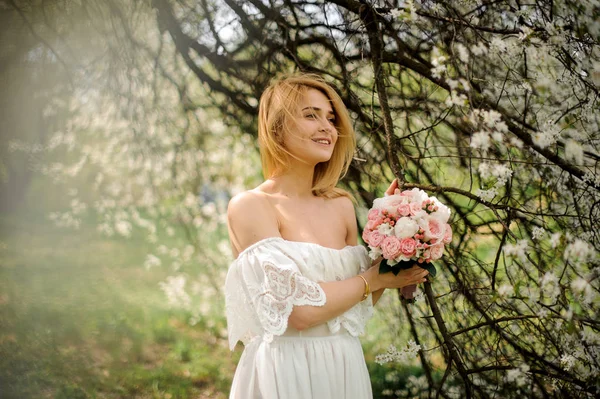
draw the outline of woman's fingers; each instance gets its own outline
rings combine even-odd
[[[385,193],[387,195],[393,195],[397,187],[398,189],[398,183],[397,179],[394,179],[388,188]]]
[[[425,269],[423,269],[417,266],[413,266],[413,280],[415,284],[418,284],[423,283],[427,281],[426,277],[429,273],[429,271]]]
[[[402,269],[396,276],[392,273],[385,273],[378,276],[382,281],[383,285],[387,288],[400,288],[412,285],[420,284],[426,282],[429,271],[420,267],[415,265],[409,269]]]

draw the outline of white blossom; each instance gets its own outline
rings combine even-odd
[[[144,266],[147,271],[153,267],[162,265],[161,264],[161,259],[152,254],[147,254],[146,261],[144,262]]]
[[[115,225],[114,230],[119,234],[124,237],[129,237],[131,234],[132,227],[131,223],[125,220],[120,220],[115,223]]]
[[[533,32],[534,31],[530,28],[526,26],[522,26],[520,29],[521,31],[518,36],[519,40],[522,41],[526,40]]]
[[[552,247],[552,248],[556,248],[560,242],[561,236],[562,236],[560,232],[555,232],[557,233],[553,233],[550,238],[550,243]]]
[[[485,55],[488,51],[488,49],[482,41],[478,42],[472,46],[471,47],[471,52],[476,56],[480,56]]]
[[[174,307],[188,309],[191,304],[191,298],[185,290],[186,281],[186,277],[182,275],[172,276],[167,277],[166,282],[160,282],[159,285],[167,297],[168,302],[169,306]]]
[[[485,180],[492,176],[491,171],[491,164],[487,162],[481,162],[478,167],[478,172],[481,178]]]
[[[515,147],[520,149],[523,148],[523,141],[516,137],[511,137],[511,138],[509,142]]]
[[[418,354],[421,349],[421,345],[416,344],[414,340],[408,340],[407,346],[399,351],[394,345],[390,345],[386,353],[377,355],[375,361],[377,363],[381,365],[390,362],[405,362],[415,358]]]
[[[464,94],[451,90],[450,94],[446,99],[445,103],[448,107],[453,106],[463,106],[467,104],[468,98]]]
[[[512,285],[508,284],[503,284],[499,287],[498,288],[498,294],[502,297],[509,297],[513,295],[514,293],[514,288]]]
[[[457,49],[458,56],[461,61],[466,64],[469,62],[469,55],[468,50],[463,44],[459,43],[456,46],[456,51]]]
[[[393,229],[395,234],[398,238],[406,238],[414,236],[418,232],[419,226],[412,218],[406,217],[400,217],[396,223]]]
[[[434,47],[432,51],[431,58],[431,64],[434,66],[431,70],[433,78],[441,79],[446,70],[445,62],[447,58],[440,52],[439,48]]]
[[[557,276],[553,272],[549,271],[543,275],[540,285],[541,289],[545,297],[547,297],[552,303],[560,293],[560,288]]]
[[[524,262],[526,259],[528,244],[527,240],[520,240],[513,244],[506,244],[503,250],[506,255],[510,257],[515,257]]]
[[[576,359],[576,358],[569,354],[565,354],[561,356],[560,361],[561,365],[566,371],[570,371],[573,367],[575,365]]]
[[[504,185],[512,175],[513,171],[505,164],[497,164],[499,165],[494,165],[491,169],[491,171],[492,175],[498,179],[496,185],[497,187]]]
[[[557,139],[560,134],[558,126],[551,121],[547,121],[542,127],[542,130],[535,132],[532,137],[534,144],[542,148],[545,148],[556,143]]]
[[[564,259],[569,261],[576,262],[586,262],[592,260],[596,255],[596,251],[590,244],[578,238],[566,246],[564,254]]]
[[[507,382],[514,382],[517,386],[521,387],[526,385],[530,378],[528,374],[529,370],[529,366],[527,364],[523,364],[517,368],[512,369],[508,370],[506,374],[506,378]]]
[[[576,164],[581,165],[584,163],[584,155],[582,146],[574,140],[570,139],[565,142],[565,158],[570,161],[572,161]]]
[[[477,189],[475,194],[480,198],[485,201],[492,201],[497,194],[498,194],[496,189],[482,190],[484,189]]]
[[[538,240],[544,236],[545,234],[545,229],[541,228],[542,227],[535,226],[532,230],[532,239],[537,240]]]
[[[484,151],[487,151],[490,147],[491,143],[489,133],[488,133],[484,131],[477,131],[471,138],[471,140],[470,147]]]
[[[594,303],[597,299],[599,295],[596,290],[592,286],[587,279],[578,277],[571,282],[571,288],[576,295],[585,305],[589,305]]]
[[[497,36],[494,36],[491,41],[490,44],[490,49],[491,49],[496,52],[506,52],[507,50],[507,45],[502,39]]]

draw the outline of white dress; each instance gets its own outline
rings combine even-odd
[[[324,292],[317,282],[341,281],[365,271],[371,264],[365,248],[361,246],[348,246],[340,250],[325,247],[311,243],[290,241],[277,237],[262,240],[243,250],[229,268],[225,286],[227,318],[230,350],[241,340],[245,348],[236,370],[229,398],[294,399],[372,399],[372,391],[362,348],[357,336],[364,332],[365,323],[373,315],[372,298],[368,298],[341,315],[321,325],[301,331],[288,327],[288,318],[294,305],[323,306],[327,299]]]

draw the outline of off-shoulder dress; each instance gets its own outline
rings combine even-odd
[[[327,248],[313,243],[289,241],[279,237],[262,240],[245,249],[230,266],[225,283],[226,307],[230,350],[240,341],[246,346],[235,372],[229,398],[294,399],[372,399],[372,391],[363,353],[358,337],[364,330],[366,322],[373,314],[372,300],[370,296],[341,315],[321,325],[300,332],[287,325],[294,305],[324,306],[327,299],[323,290],[317,283],[344,280],[365,271],[371,263],[364,246],[348,246],[342,249]]]

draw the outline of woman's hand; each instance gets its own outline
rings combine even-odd
[[[395,178],[392,182],[388,188],[385,193],[386,196],[391,195],[393,195],[395,191],[398,187],[398,180]]]
[[[379,266],[382,259],[379,259],[374,262],[374,266],[370,268],[365,272],[365,276],[368,280],[372,291],[376,291],[385,288],[401,288],[412,285],[420,284],[426,282],[426,276],[430,273],[426,270],[416,265],[409,269],[402,269],[396,276],[392,273],[387,273],[379,274]]]

